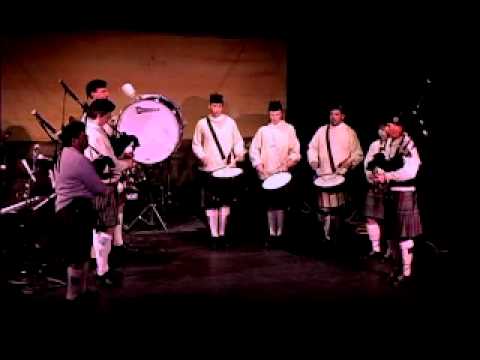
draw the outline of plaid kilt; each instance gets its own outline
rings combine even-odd
[[[239,175],[233,178],[217,178],[213,176],[211,172],[200,171],[200,179],[202,187],[201,190],[201,206],[206,209],[215,209],[224,206],[228,206],[232,205],[238,201],[241,190],[242,175]]]
[[[386,219],[385,223],[387,236],[391,239],[408,239],[413,238],[422,234],[422,226],[419,212],[417,204],[417,196],[416,192],[408,191],[409,192],[391,191],[387,194],[385,205]]]
[[[379,219],[383,220],[385,217],[385,209],[384,205],[386,193],[386,191],[383,187],[375,186],[371,186],[368,190],[366,197],[365,204],[364,213],[365,217]]]
[[[116,184],[108,184],[106,193],[98,195],[95,199],[94,205],[98,215],[96,224],[95,229],[100,231],[105,230],[114,226],[118,224],[118,205],[117,188]]]

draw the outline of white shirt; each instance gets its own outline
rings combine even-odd
[[[85,156],[92,161],[96,159],[101,155],[110,157],[115,164],[115,168],[113,170],[114,174],[119,174],[128,167],[127,166],[126,162],[120,160],[116,157],[107,134],[104,129],[104,128],[98,125],[95,120],[88,119],[86,127],[86,133],[88,137],[88,141],[89,145],[93,146],[97,151],[93,150],[91,147],[87,147],[84,152]]]
[[[222,160],[221,156],[205,117],[199,120],[195,128],[192,143],[192,149],[194,153],[204,164],[200,169],[206,171],[213,171],[221,167],[226,165],[228,155],[233,152],[236,160],[243,160],[245,152],[243,139],[234,120],[228,116],[223,114],[215,118],[210,115],[210,120],[226,159]]]
[[[329,136],[333,161],[336,168],[338,168],[338,165],[345,160],[347,160],[347,168],[356,167],[363,159],[363,153],[357,136],[354,130],[349,126],[343,122],[336,126],[330,126]],[[331,167],[327,149],[326,132],[328,125],[324,125],[317,130],[310,143],[307,153],[309,163],[318,175],[323,175],[330,174],[334,171]]]
[[[408,143],[407,148],[411,156],[403,156],[404,166],[396,171],[386,172],[389,181],[407,181],[415,178],[419,169],[421,162],[416,146],[407,133],[403,133],[405,138],[402,142],[403,137],[396,139],[388,138],[385,150],[385,155],[386,159],[391,159],[396,153],[398,148],[402,143],[404,144]],[[391,190],[396,191],[401,191],[400,187],[392,187]],[[412,191],[416,188],[410,185],[407,190]]]
[[[249,150],[249,154],[252,165],[256,168],[259,164],[263,164],[265,172],[269,174],[273,174],[280,171],[286,171],[285,167],[287,160],[298,162],[301,158],[300,151],[300,144],[293,126],[282,120],[277,124],[271,123],[260,128],[256,133],[253,139]]]

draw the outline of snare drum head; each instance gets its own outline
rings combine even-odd
[[[243,173],[243,171],[241,168],[231,167],[227,167],[222,169],[214,171],[212,175],[217,178],[232,178],[237,176]]]
[[[315,179],[314,183],[316,186],[325,188],[337,186],[341,184],[346,180],[343,176],[336,174],[331,174],[329,175],[325,175],[321,176],[316,179]]]
[[[182,137],[183,127],[183,122],[179,110],[170,102],[162,98],[146,99],[136,101],[124,108],[120,115],[118,122],[118,130],[129,135],[134,135],[138,138],[140,146],[135,149],[134,155],[134,159],[138,162],[145,164],[152,164],[160,162],[168,158],[176,149],[179,145]]]
[[[289,172],[281,172],[273,175],[264,180],[263,184],[262,182],[262,187],[267,190],[271,190],[278,189],[286,185],[291,180],[292,176]]]

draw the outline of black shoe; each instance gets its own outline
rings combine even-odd
[[[274,243],[274,245],[276,249],[280,249],[284,248],[286,241],[284,236],[283,234],[281,235],[275,236]]]
[[[114,286],[115,285],[111,278],[110,279],[109,273],[107,273],[101,276],[97,275],[96,276],[96,280],[98,285],[102,287],[109,288]]]
[[[376,260],[380,261],[384,259],[384,255],[380,252],[371,251],[368,255],[368,259],[372,260]]]
[[[220,246],[220,237],[215,237],[211,236],[209,242],[209,248],[212,250],[218,250]]]
[[[392,285],[397,288],[405,288],[411,286],[412,282],[412,276],[406,276],[402,274],[398,276],[392,281]]]
[[[275,246],[276,242],[276,236],[273,235],[269,235],[265,241],[264,245],[265,249],[269,250],[274,248],[273,247]]]
[[[224,236],[220,236],[220,241],[224,246],[226,248],[231,248],[233,244],[232,241],[231,236],[230,236],[222,235]]]

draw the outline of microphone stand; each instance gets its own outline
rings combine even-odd
[[[68,94],[72,99],[78,103],[84,112],[87,112],[88,106],[86,102],[81,102],[79,98],[78,97],[63,80],[59,80],[60,85],[62,86],[64,90],[64,94]]]

